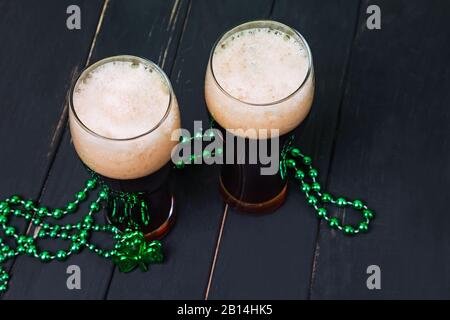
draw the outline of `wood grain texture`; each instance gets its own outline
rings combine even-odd
[[[64,126],[60,124],[64,116],[65,96],[74,73],[84,65],[94,33],[103,1],[49,1],[44,2],[4,1],[0,2],[0,37],[2,45],[0,51],[0,143],[1,147],[0,168],[0,197],[5,198],[13,194],[19,193],[24,197],[38,200],[49,169],[59,144]],[[82,12],[81,30],[68,30],[66,26],[66,8],[73,4],[78,5]],[[24,231],[27,227],[24,220],[14,221],[15,226]]]
[[[311,296],[317,299],[346,298],[371,299],[380,298],[409,299],[450,298],[450,240],[447,196],[450,185],[450,103],[448,58],[450,54],[448,19],[449,3],[444,1],[389,1],[364,2],[361,9],[359,24],[340,122],[330,178],[330,189],[337,193],[366,199],[371,207],[378,213],[370,234],[355,238],[347,238],[321,226],[316,275]],[[366,28],[366,9],[369,4],[378,4],[382,13],[382,30],[371,31]],[[381,290],[368,290],[366,269],[371,265],[378,265],[381,269]],[[358,216],[350,210],[344,210],[338,214],[346,221],[354,221]]]
[[[187,9],[187,1],[126,1],[110,0],[106,9],[102,27],[97,38],[91,61],[93,62],[107,56],[122,54],[129,54],[141,56],[156,61],[165,57],[168,66],[173,60],[176,49],[177,39],[181,33],[183,22],[183,17]],[[31,299],[104,299],[114,267],[111,261],[99,258],[92,253],[85,251],[72,257],[63,263],[53,262],[49,264],[43,264],[27,257],[18,258],[13,270],[13,276],[10,289],[4,297],[10,299],[22,298]],[[73,194],[78,191],[88,177],[87,172],[78,158],[71,143],[69,129],[65,128],[64,138],[56,156],[43,197],[43,203],[51,207],[60,205],[73,198]],[[81,268],[82,276],[82,290],[68,290],[66,284],[68,276],[66,270],[69,265],[77,265]],[[79,220],[85,210],[81,210],[70,218],[66,221],[71,222]],[[47,243],[50,249],[60,248],[61,243]],[[100,221],[103,220],[103,214],[99,213]],[[172,36],[175,42],[168,43]],[[101,240],[102,245],[106,245],[107,241]],[[63,87],[60,94],[65,94]]]
[[[176,182],[177,210],[178,210],[177,225],[163,242],[168,251],[167,260],[163,265],[155,266],[146,274],[137,271],[130,275],[121,274],[116,271],[108,294],[108,299],[204,299],[224,208],[218,189],[218,167],[206,166],[188,167],[184,172],[179,173]],[[204,98],[204,79],[209,55],[214,43],[221,34],[234,25],[250,19],[256,19],[267,14],[271,1],[260,2],[260,6],[251,6],[255,1],[217,1],[195,0],[191,3],[177,57],[171,77],[180,105],[183,127],[193,131],[193,121],[202,121],[204,129],[210,125]]]
[[[291,182],[287,203],[273,214],[257,217],[239,214],[232,209],[228,214],[210,293],[211,299],[301,299],[308,298],[318,222],[313,211],[307,204],[296,183]],[[271,18],[292,26],[305,36],[312,50],[316,75],[316,94],[311,113],[302,126],[302,131],[297,140],[305,153],[312,155],[321,174],[321,180],[326,179],[342,93],[344,77],[357,17],[358,1],[328,1],[319,5],[316,1],[306,0],[302,1],[276,0]]]

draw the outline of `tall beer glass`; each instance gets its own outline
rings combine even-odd
[[[233,147],[225,145],[225,163],[222,168],[220,180],[220,187],[226,202],[242,211],[253,212],[263,212],[272,211],[281,205],[286,197],[287,185],[277,170],[269,174],[263,174],[261,169],[267,165],[259,158],[261,145],[266,144],[269,151],[275,145],[278,160],[282,149],[295,133],[296,129],[308,114],[312,104],[314,92],[314,72],[311,51],[306,41],[299,32],[278,22],[265,20],[245,23],[227,32],[218,40],[211,53],[205,79],[205,97],[210,114],[222,131],[228,145],[230,137],[234,139]],[[247,153],[243,155],[235,148],[240,145],[245,145]],[[258,161],[251,163],[252,152],[258,152]],[[259,146],[252,151],[251,144]],[[229,152],[233,152],[232,156],[226,159]],[[230,158],[235,162],[229,163]]]
[[[162,70],[152,62],[139,57],[129,56],[115,56],[96,62],[83,71],[71,90],[69,123],[73,142],[79,156],[86,166],[98,175],[101,182],[109,191],[107,214],[109,221],[120,229],[132,228],[142,231],[148,240],[159,238],[167,232],[174,216],[174,199],[168,184],[171,163],[170,159],[171,151],[177,142],[171,140],[172,131],[180,128],[180,119],[177,101],[169,80]]]

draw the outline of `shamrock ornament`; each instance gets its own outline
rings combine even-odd
[[[143,233],[139,231],[126,230],[116,245],[116,251],[112,261],[119,267],[120,272],[128,273],[138,267],[144,272],[148,270],[149,264],[157,263],[161,263],[163,259],[162,249],[160,241],[155,240],[149,243],[147,243]]]

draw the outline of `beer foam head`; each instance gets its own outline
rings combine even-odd
[[[142,177],[150,174],[162,167],[170,158],[170,153],[175,142],[171,141],[171,132],[180,127],[178,105],[167,78],[161,70],[152,63],[140,58],[129,56],[121,56],[104,59],[85,70],[73,88],[71,100],[70,125],[74,145],[81,159],[93,170],[107,177],[119,179],[132,179]]]
[[[288,27],[272,21],[248,23],[229,32],[218,42],[211,56],[210,62],[206,76],[205,92],[208,108],[216,120],[224,127],[230,129],[278,129],[283,134],[295,128],[306,116],[311,106],[314,89],[313,71],[310,51],[305,41],[299,34]]]
[[[73,100],[75,111],[82,123],[92,131],[104,137],[116,139],[125,139],[135,137],[145,133],[157,125],[165,115],[170,101],[170,91],[161,74],[157,72],[152,68],[142,63],[129,61],[112,61],[101,65],[94,69],[83,79],[77,83],[73,96]]]

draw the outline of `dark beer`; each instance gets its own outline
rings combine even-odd
[[[121,230],[128,228],[140,229],[148,239],[159,239],[168,231],[174,219],[174,198],[172,194],[172,188],[169,183],[169,177],[172,166],[171,161],[162,168],[149,176],[135,179],[125,180],[112,179],[104,176],[100,176],[100,182],[107,186],[110,195],[107,201],[107,220]]]

